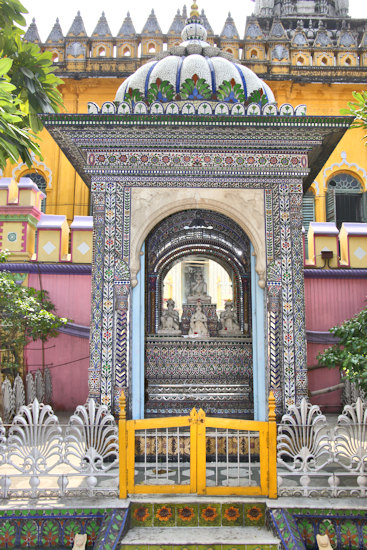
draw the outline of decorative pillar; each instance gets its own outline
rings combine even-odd
[[[93,239],[92,301],[89,378],[89,397],[107,406],[112,411],[117,413],[119,409],[118,401],[122,389],[126,390],[128,373],[129,311],[130,278],[129,267],[130,245],[130,190],[114,182],[100,182],[94,181],[91,188],[92,193],[94,226]]]

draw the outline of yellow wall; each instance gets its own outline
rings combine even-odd
[[[89,215],[89,190],[61,151],[57,146],[46,130],[41,133],[41,145],[44,161],[35,161],[35,169],[44,175],[47,182],[46,214],[65,214],[70,224],[76,215]],[[278,105],[289,102],[293,105],[307,104],[307,115],[340,115],[340,109],[346,107],[352,96],[353,90],[362,90],[364,85],[346,84],[295,83],[288,80],[268,82],[275,95]],[[325,194],[327,182],[334,172],[349,170],[365,185],[363,170],[367,170],[367,150],[362,140],[364,134],[362,130],[349,130],[326,163],[327,170],[322,170],[313,185],[315,194],[315,221],[325,221]],[[78,81],[67,79],[61,89],[63,94],[66,111],[73,113],[86,113],[88,101],[93,101],[100,105],[105,101],[112,100],[122,80],[114,78],[90,78]],[[15,170],[17,179],[30,171],[20,163],[20,168],[11,164],[5,171],[4,176],[10,177]],[[346,152],[346,162],[342,162],[341,152]]]
[[[347,108],[348,102],[353,100],[352,92],[366,90],[366,85],[347,84],[295,83],[288,81],[267,82],[272,88],[278,104],[287,103],[294,105],[307,104],[307,115],[340,115],[341,108]],[[333,175],[339,172],[349,172],[362,183],[362,187],[366,190],[366,181],[367,163],[367,148],[364,143],[363,138],[366,133],[363,129],[352,129],[347,131],[318,175],[312,187],[315,194],[315,221],[320,222],[326,221],[326,203],[325,203],[327,184]],[[341,156],[345,152],[346,156]]]

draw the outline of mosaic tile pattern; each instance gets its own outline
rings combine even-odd
[[[40,547],[51,548],[55,547],[72,548],[75,534],[87,534],[87,548],[94,548],[99,533],[105,521],[105,517],[109,512],[103,509],[93,509],[77,510],[71,509],[69,510],[6,510],[0,511],[0,548],[13,548],[17,547],[28,548]],[[125,509],[118,512],[125,514]]]
[[[306,510],[298,509],[291,510],[301,537],[307,550],[317,550],[316,534],[328,534],[332,547],[337,550],[347,548],[351,550],[359,550],[367,547],[367,512],[364,510],[333,510],[327,509],[323,510],[313,509]]]
[[[116,400],[122,388],[128,388],[129,297],[126,309],[116,306],[116,282],[129,285],[129,278],[116,280],[116,261],[122,259],[129,265],[130,188],[138,186],[171,188],[186,187],[265,189],[264,208],[266,224],[267,288],[279,287],[273,291],[277,307],[269,305],[268,338],[272,348],[268,358],[269,385],[276,395],[278,412],[301,399],[306,393],[304,326],[304,299],[301,242],[301,212],[302,178],[307,172],[306,154],[310,149],[321,142],[331,129],[345,126],[345,121],[333,118],[281,117],[251,118],[183,116],[115,115],[106,114],[89,117],[58,115],[57,120],[45,117],[45,122],[56,132],[62,132],[61,140],[71,140],[78,147],[83,147],[91,163],[80,165],[81,157],[73,159],[87,179],[92,179],[95,225],[95,266],[93,274],[93,305],[91,359],[89,378],[90,396],[116,409]],[[262,143],[263,152],[254,150],[254,143]],[[180,149],[175,148],[179,140]]]
[[[265,510],[266,508],[264,503],[241,503],[235,502],[222,504],[214,503],[193,503],[177,504],[167,502],[157,504],[131,503],[131,525],[143,527],[176,527],[231,526],[235,527],[242,526],[256,526],[261,527],[265,525]]]
[[[104,527],[94,545],[93,550],[115,550],[118,546],[121,539],[128,528],[128,522],[129,510],[119,509],[115,509],[106,515],[104,522]]]

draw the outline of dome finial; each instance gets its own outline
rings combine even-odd
[[[195,0],[194,0],[193,5],[192,3],[191,8],[190,17],[199,17],[198,5],[197,5]]]

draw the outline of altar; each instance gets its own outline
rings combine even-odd
[[[194,339],[146,336],[145,403],[145,413],[147,417],[184,415],[194,407],[204,409],[209,415],[252,419],[254,411],[253,400],[253,385],[252,340],[248,338],[226,338]]]

